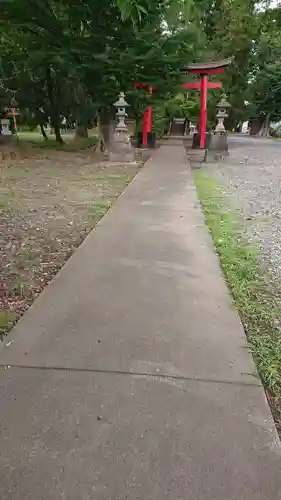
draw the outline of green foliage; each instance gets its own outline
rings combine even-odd
[[[166,95],[164,100],[156,101],[153,110],[153,130],[156,134],[156,137],[160,137],[168,132],[170,123],[173,118],[184,118],[193,122],[197,122],[199,114],[199,96],[195,93],[191,98],[182,92],[175,93],[171,92]]]
[[[138,0],[106,0],[102,3],[98,0],[88,0],[84,2],[74,2],[70,0],[49,0],[46,5],[39,0],[2,0],[2,17],[0,23],[3,33],[0,43],[1,51],[0,77],[5,87],[5,98],[7,88],[11,88],[21,109],[30,120],[37,124],[45,124],[49,116],[56,131],[59,129],[60,117],[65,116],[79,124],[87,124],[102,114],[108,121],[113,112],[112,105],[121,89],[127,92],[127,96],[139,114],[147,104],[147,94],[133,90],[133,81],[148,82],[157,86],[156,99],[160,99],[180,80],[180,67],[192,59],[198,40],[198,33],[193,24],[186,21],[191,1],[185,0],[156,1]]]
[[[27,133],[19,133],[19,138],[22,143],[26,142],[33,147],[44,149],[53,149],[63,151],[79,151],[89,149],[94,147],[97,143],[97,137],[90,137],[73,139],[71,135],[71,140],[67,140],[62,144],[58,144],[56,140],[52,138],[45,140],[36,133],[32,132]]]
[[[94,204],[92,209],[95,216],[96,217],[99,219],[100,219],[107,213],[110,208],[112,204],[113,203],[107,200],[101,200],[98,202],[97,200]]]
[[[1,0],[0,39],[0,107],[9,106],[14,98],[20,107],[22,115],[30,124],[45,124],[49,119],[58,134],[61,117],[85,127],[99,119],[109,121],[113,113],[112,105],[121,89],[127,93],[127,98],[132,107],[129,113],[140,118],[148,101],[147,92],[133,89],[133,81],[148,82],[156,87],[151,103],[158,108],[160,101],[165,108],[160,115],[174,114],[164,104],[165,99],[175,101],[168,104],[180,116],[198,118],[198,93],[192,93],[184,103],[177,103],[178,86],[181,80],[180,68],[192,61],[216,59],[233,55],[235,60],[222,78],[232,106],[231,121],[238,121],[245,116],[244,99],[252,100],[255,104],[255,113],[265,113],[275,99],[277,91],[264,102],[265,85],[272,80],[276,58],[280,56],[279,41],[280,9],[257,11],[256,7],[260,2],[253,0],[139,0],[78,0],[50,0],[46,3],[39,0]],[[209,112],[213,122],[218,94],[209,92]],[[249,79],[252,83],[250,97],[248,90]],[[276,82],[280,74],[276,71]],[[267,69],[271,76],[267,79]]]
[[[198,94],[194,93],[193,98],[189,98],[185,93],[180,92],[175,95],[171,95],[170,98],[166,100],[165,105],[166,114],[171,118],[174,117],[181,118],[185,118],[191,120],[196,120],[199,114],[199,98]]]
[[[152,129],[155,134],[156,134],[156,138],[160,138],[168,132],[169,128],[169,118],[165,115],[163,106],[162,108],[154,110],[153,117],[153,124]]]
[[[281,7],[272,8],[272,3],[267,1],[262,2],[255,0],[197,0],[195,3],[200,13],[208,45],[206,53],[212,58],[216,58],[234,56],[234,61],[222,77],[224,91],[228,94],[231,105],[229,124],[230,128],[245,119],[249,119],[249,113],[253,117],[258,117],[262,121],[269,117],[276,120],[280,115],[280,106],[279,91],[280,71],[279,64],[281,53]],[[211,99],[209,103],[209,109],[214,117],[214,108],[215,102]],[[245,101],[249,101],[251,106],[245,107]]]
[[[250,103],[249,112],[252,118],[258,118],[262,121],[266,120],[280,120],[281,114],[281,97],[280,90],[281,86],[280,82],[281,72],[281,13],[280,7],[275,9],[268,9],[258,14],[259,30],[259,36],[256,41],[253,53],[249,87],[247,97]]]
[[[242,119],[245,111],[245,95],[247,90],[253,43],[258,33],[255,12],[255,8],[258,3],[256,0],[201,0],[197,3],[200,5],[208,43],[212,58],[234,57],[233,62],[222,77],[224,92],[228,94],[232,107],[230,111],[230,127],[232,128],[236,122]],[[213,116],[215,103],[214,101],[211,105]]]
[[[4,336],[8,330],[12,328],[13,324],[14,323],[16,318],[14,314],[10,312],[6,311],[0,311],[0,342],[3,341]]]

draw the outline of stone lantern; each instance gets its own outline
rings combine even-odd
[[[231,106],[227,100],[225,95],[223,95],[220,101],[217,105],[218,112],[216,116],[218,122],[214,130],[211,135],[210,140],[209,151],[213,152],[216,157],[220,157],[224,156],[228,154],[228,149],[227,132],[225,128],[224,121],[228,116],[228,111]]]
[[[112,144],[110,150],[109,158],[111,161],[126,162],[130,162],[134,161],[134,151],[128,134],[128,130],[125,121],[127,114],[126,109],[129,105],[125,100],[125,94],[121,92],[118,100],[114,103],[114,107],[117,109],[116,116],[118,120],[113,138]]]
[[[226,131],[224,124],[224,119],[228,117],[228,110],[231,106],[227,100],[225,95],[223,95],[221,100],[220,101],[217,105],[217,107],[218,111],[216,116],[218,120],[218,123],[215,129],[215,133],[225,133]]]
[[[119,99],[115,102],[114,107],[117,108],[116,116],[118,120],[118,122],[116,126],[116,132],[127,132],[127,127],[125,123],[125,119],[127,116],[126,109],[129,105],[125,100],[125,95],[122,91],[119,96]]]
[[[4,119],[1,119],[1,134],[4,136],[11,136],[12,134],[11,130],[10,129],[10,120],[6,118],[2,118]]]

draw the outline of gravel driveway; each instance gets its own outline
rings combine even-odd
[[[269,139],[256,138],[240,135],[230,137],[229,142],[230,157],[219,164],[208,164],[208,170],[225,188],[225,194],[229,199],[230,205],[240,207],[245,216],[245,225],[249,239],[258,244],[271,269],[278,278],[278,282],[281,278],[281,141]]]

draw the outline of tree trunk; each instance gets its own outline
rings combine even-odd
[[[266,116],[264,121],[262,122],[261,127],[257,135],[261,137],[266,137],[269,135],[270,125],[270,121],[271,115],[269,112]]]
[[[75,137],[80,138],[87,138],[88,136],[88,129],[86,125],[78,123],[76,127],[75,136]]]
[[[60,125],[58,124],[57,124],[53,126],[55,127],[54,128],[56,141],[57,142],[60,144],[64,144],[64,142],[61,135]]]
[[[47,135],[45,130],[44,125],[40,124],[40,127],[42,135],[45,140],[48,140],[48,135]]]
[[[262,135],[265,137],[267,137],[269,135],[270,125],[270,113],[268,113],[265,120],[263,127],[263,131]]]
[[[101,110],[98,116],[98,122],[99,138],[101,142],[101,147],[103,143],[104,149],[104,150],[109,152],[112,141],[112,139],[114,131],[114,125],[112,115],[110,111],[106,110]]]
[[[56,140],[58,143],[63,144],[64,142],[61,135],[60,126],[60,116],[58,104],[56,101],[55,96],[54,85],[50,66],[47,66],[46,71],[46,79],[48,96],[50,108],[50,119],[52,128],[54,129]]]
[[[262,135],[262,132],[263,126],[260,120],[261,119],[253,119],[249,121],[250,131],[250,135],[255,136],[255,135],[260,136]]]

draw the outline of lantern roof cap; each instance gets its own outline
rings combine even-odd
[[[115,107],[126,107],[130,105],[125,101],[124,96],[125,98],[125,96],[124,92],[120,92],[119,97],[119,98],[114,104]]]
[[[217,104],[217,108],[230,108],[231,106],[231,105],[227,100],[227,96],[225,95],[223,95],[219,103]]]
[[[220,68],[224,68],[230,65],[234,58],[235,57],[231,57],[220,60],[218,60],[211,62],[205,62],[191,63],[182,69],[185,71],[192,71],[197,70],[195,71],[204,70],[210,70]]]

